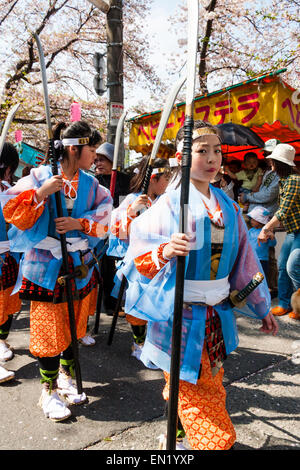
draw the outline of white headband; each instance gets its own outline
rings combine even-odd
[[[214,135],[220,138],[216,132],[215,131],[215,130],[209,127],[204,127],[193,130],[192,139],[193,141],[200,137],[207,135]],[[178,143],[177,147],[177,151],[181,153],[183,152],[183,147],[184,139],[183,139]]]
[[[62,139],[62,143],[65,148],[65,146],[78,145],[84,145],[89,144],[89,137],[84,137],[80,138],[68,138]]]
[[[152,171],[151,176],[161,173],[162,173],[167,169],[169,168],[167,167],[162,167],[160,168],[154,168]],[[140,169],[136,168],[132,171],[136,174],[139,174],[139,170]],[[170,166],[170,167],[173,166],[177,166],[177,162],[175,165],[175,163],[171,165]],[[176,160],[175,158],[172,160]],[[170,159],[169,160],[170,162]]]
[[[178,162],[176,158],[169,158],[169,162],[170,168],[175,167],[179,166],[178,165]]]

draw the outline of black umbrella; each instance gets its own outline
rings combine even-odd
[[[220,131],[222,144],[233,146],[251,146],[260,148],[264,148],[264,141],[253,131],[248,127],[230,122],[228,123],[217,125]]]

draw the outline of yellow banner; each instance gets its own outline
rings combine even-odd
[[[280,121],[282,125],[287,125],[291,130],[295,130],[300,133],[300,105],[293,103],[292,95],[294,90],[282,83],[279,78],[274,78],[266,82],[254,82],[204,97],[195,97],[194,110],[194,120],[200,119],[207,121],[214,125],[232,122],[249,127],[254,126],[260,126],[266,123],[271,124],[276,121]],[[142,118],[138,118],[131,123],[129,147],[138,152],[147,153],[155,138],[160,119],[161,112]],[[174,141],[177,133],[184,123],[185,113],[185,104],[183,103],[174,107],[169,119],[162,141]]]

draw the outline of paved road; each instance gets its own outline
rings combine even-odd
[[[107,340],[111,317],[101,314],[99,333],[96,337],[96,345],[90,348],[79,346],[84,389],[89,399],[87,404],[72,408],[72,418],[65,422],[54,423],[43,417],[42,411],[37,405],[41,388],[36,360],[28,353],[29,333],[29,322],[28,307],[24,305],[21,312],[14,320],[9,342],[15,347],[15,358],[5,365],[16,372],[16,380],[0,385],[0,450],[157,450],[157,437],[166,430],[166,420],[164,416],[164,403],[161,394],[164,382],[161,371],[148,370],[137,360],[130,356],[131,334],[125,319],[119,319],[113,345],[107,346]],[[270,337],[259,332],[260,323],[242,316],[237,318],[240,340],[239,348],[230,355],[225,364],[225,384],[227,392],[228,408],[237,433],[237,450],[300,450],[300,360],[296,357],[297,349],[300,357],[300,323],[285,317],[279,318],[280,330],[277,337]]]

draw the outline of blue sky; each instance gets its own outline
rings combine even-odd
[[[152,59],[155,64],[162,69],[160,73],[164,74],[165,63],[164,54],[168,54],[177,50],[177,40],[176,31],[172,29],[168,21],[169,17],[174,14],[181,0],[154,0],[152,8],[151,21],[147,24],[145,26],[149,35],[153,35],[155,44],[158,46],[153,55]]]
[[[154,0],[151,4],[152,8],[151,15],[145,18],[144,29],[149,38],[152,38],[152,52],[149,59],[150,64],[155,66],[157,75],[163,80],[168,79],[167,70],[166,57],[171,54],[177,52],[177,40],[176,31],[172,29],[168,20],[170,16],[174,14],[181,0]],[[150,95],[145,88],[139,89],[137,86],[134,91],[134,98],[130,99],[128,103],[129,107],[139,101],[144,101],[149,103]],[[174,76],[175,81],[179,76],[178,75]]]

